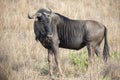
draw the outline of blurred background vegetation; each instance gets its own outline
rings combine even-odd
[[[0,80],[49,80],[48,76],[47,78],[48,73],[47,54],[47,50],[42,47],[40,43],[35,41],[35,37],[33,29],[33,24],[34,20],[28,20],[27,15],[29,10],[31,14],[34,14],[38,9],[43,8],[50,8],[55,12],[59,13],[73,19],[78,19],[87,20],[85,19],[92,20],[90,19],[95,20],[100,22],[104,24],[108,29],[108,40],[110,48],[110,54],[111,56],[109,60],[109,64],[104,67],[104,72],[105,80],[119,80],[120,78],[120,63],[119,65],[120,57],[120,6],[120,0],[0,0]],[[88,55],[86,49],[86,48],[77,51],[62,49],[60,49],[60,56],[61,60],[62,68],[63,72],[66,77],[66,79],[74,80],[74,78],[78,77],[78,78],[82,76],[86,70],[88,63],[87,64]],[[85,78],[85,80],[89,80],[89,78]],[[102,47],[101,50],[102,52]]]

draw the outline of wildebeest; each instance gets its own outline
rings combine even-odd
[[[31,17],[28,13],[28,18],[31,19],[35,19],[34,24],[34,30],[36,38],[36,40],[39,40],[43,46],[47,49],[48,49],[48,53],[49,71],[51,76],[52,74],[52,57],[54,54],[56,64],[59,71],[60,75],[62,75],[62,71],[60,66],[59,53],[58,49],[59,47],[63,48],[70,49],[78,50],[86,46],[88,51],[89,58],[88,60],[91,64],[94,53],[96,53],[97,56],[101,56],[100,47],[100,45],[103,39],[104,39],[104,47],[102,56],[105,62],[107,59],[109,55],[109,49],[107,39],[107,28],[102,24],[96,21],[92,20],[74,20],[66,17],[58,13],[51,12],[53,11],[51,10],[44,9],[40,9],[32,16]],[[49,27],[50,27],[52,31],[53,37],[49,38],[47,36],[47,31],[45,27],[46,24],[48,28]]]

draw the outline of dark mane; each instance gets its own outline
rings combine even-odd
[[[54,13],[59,16],[60,16],[60,18],[64,21],[66,21],[71,20],[71,19],[62,15],[58,13]]]

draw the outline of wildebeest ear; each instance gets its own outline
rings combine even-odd
[[[30,15],[28,11],[28,18],[30,19],[34,19],[41,16],[43,15],[41,13],[37,13],[31,16]]]
[[[43,15],[41,13],[37,13],[37,17],[41,17]]]

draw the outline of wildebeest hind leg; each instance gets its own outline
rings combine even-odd
[[[101,58],[102,58],[101,52],[100,51],[100,47],[98,46],[96,46],[95,51],[96,55]]]
[[[94,51],[94,49],[92,45],[88,45],[87,47],[88,51],[89,63],[89,64],[93,63]]]
[[[100,46],[96,46],[95,51],[95,52],[99,58],[99,62],[102,62],[103,64],[104,61],[102,52],[100,50]]]

